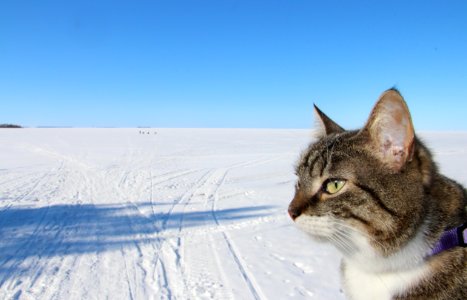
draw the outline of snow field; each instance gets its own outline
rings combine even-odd
[[[293,195],[295,180],[293,167],[300,151],[311,141],[312,133],[306,130],[200,129],[146,129],[151,134],[140,134],[139,129],[23,129],[0,131],[0,299],[344,299],[339,284],[339,255],[331,246],[313,243],[293,225],[285,211]],[[458,167],[466,164],[467,133],[426,133],[422,135],[432,148],[443,172],[462,183],[466,183],[467,169]]]

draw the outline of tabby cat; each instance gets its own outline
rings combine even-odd
[[[315,239],[332,243],[342,254],[341,273],[343,289],[349,299],[369,299],[374,300],[397,299],[467,299],[467,249],[458,244],[439,251],[434,250],[448,229],[459,227],[457,237],[462,238],[462,226],[467,220],[467,193],[462,186],[440,174],[430,152],[415,135],[410,113],[404,100],[397,90],[391,89],[382,94],[372,111],[364,128],[357,131],[346,131],[315,107],[315,111],[322,126],[318,139],[305,150],[296,167],[297,181],[295,195],[289,206],[289,214],[297,226]]]

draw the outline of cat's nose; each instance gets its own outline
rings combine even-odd
[[[288,213],[291,218],[295,221],[295,219],[301,215],[301,210],[298,208],[291,205],[290,205],[288,209]]]

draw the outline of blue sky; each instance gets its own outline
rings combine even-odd
[[[208,0],[176,1],[31,1],[0,1],[0,123],[15,123],[28,126],[123,127],[149,126],[156,127],[245,127],[268,128],[308,128],[313,126],[313,102],[345,128],[358,128],[364,123],[376,99],[385,89],[395,86],[403,93],[411,110],[416,130],[467,130],[467,1],[266,1]]]

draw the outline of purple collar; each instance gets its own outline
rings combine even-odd
[[[458,227],[447,230],[442,234],[439,240],[435,245],[431,253],[431,257],[442,252],[458,246],[465,247],[467,246],[467,223],[465,223]]]

